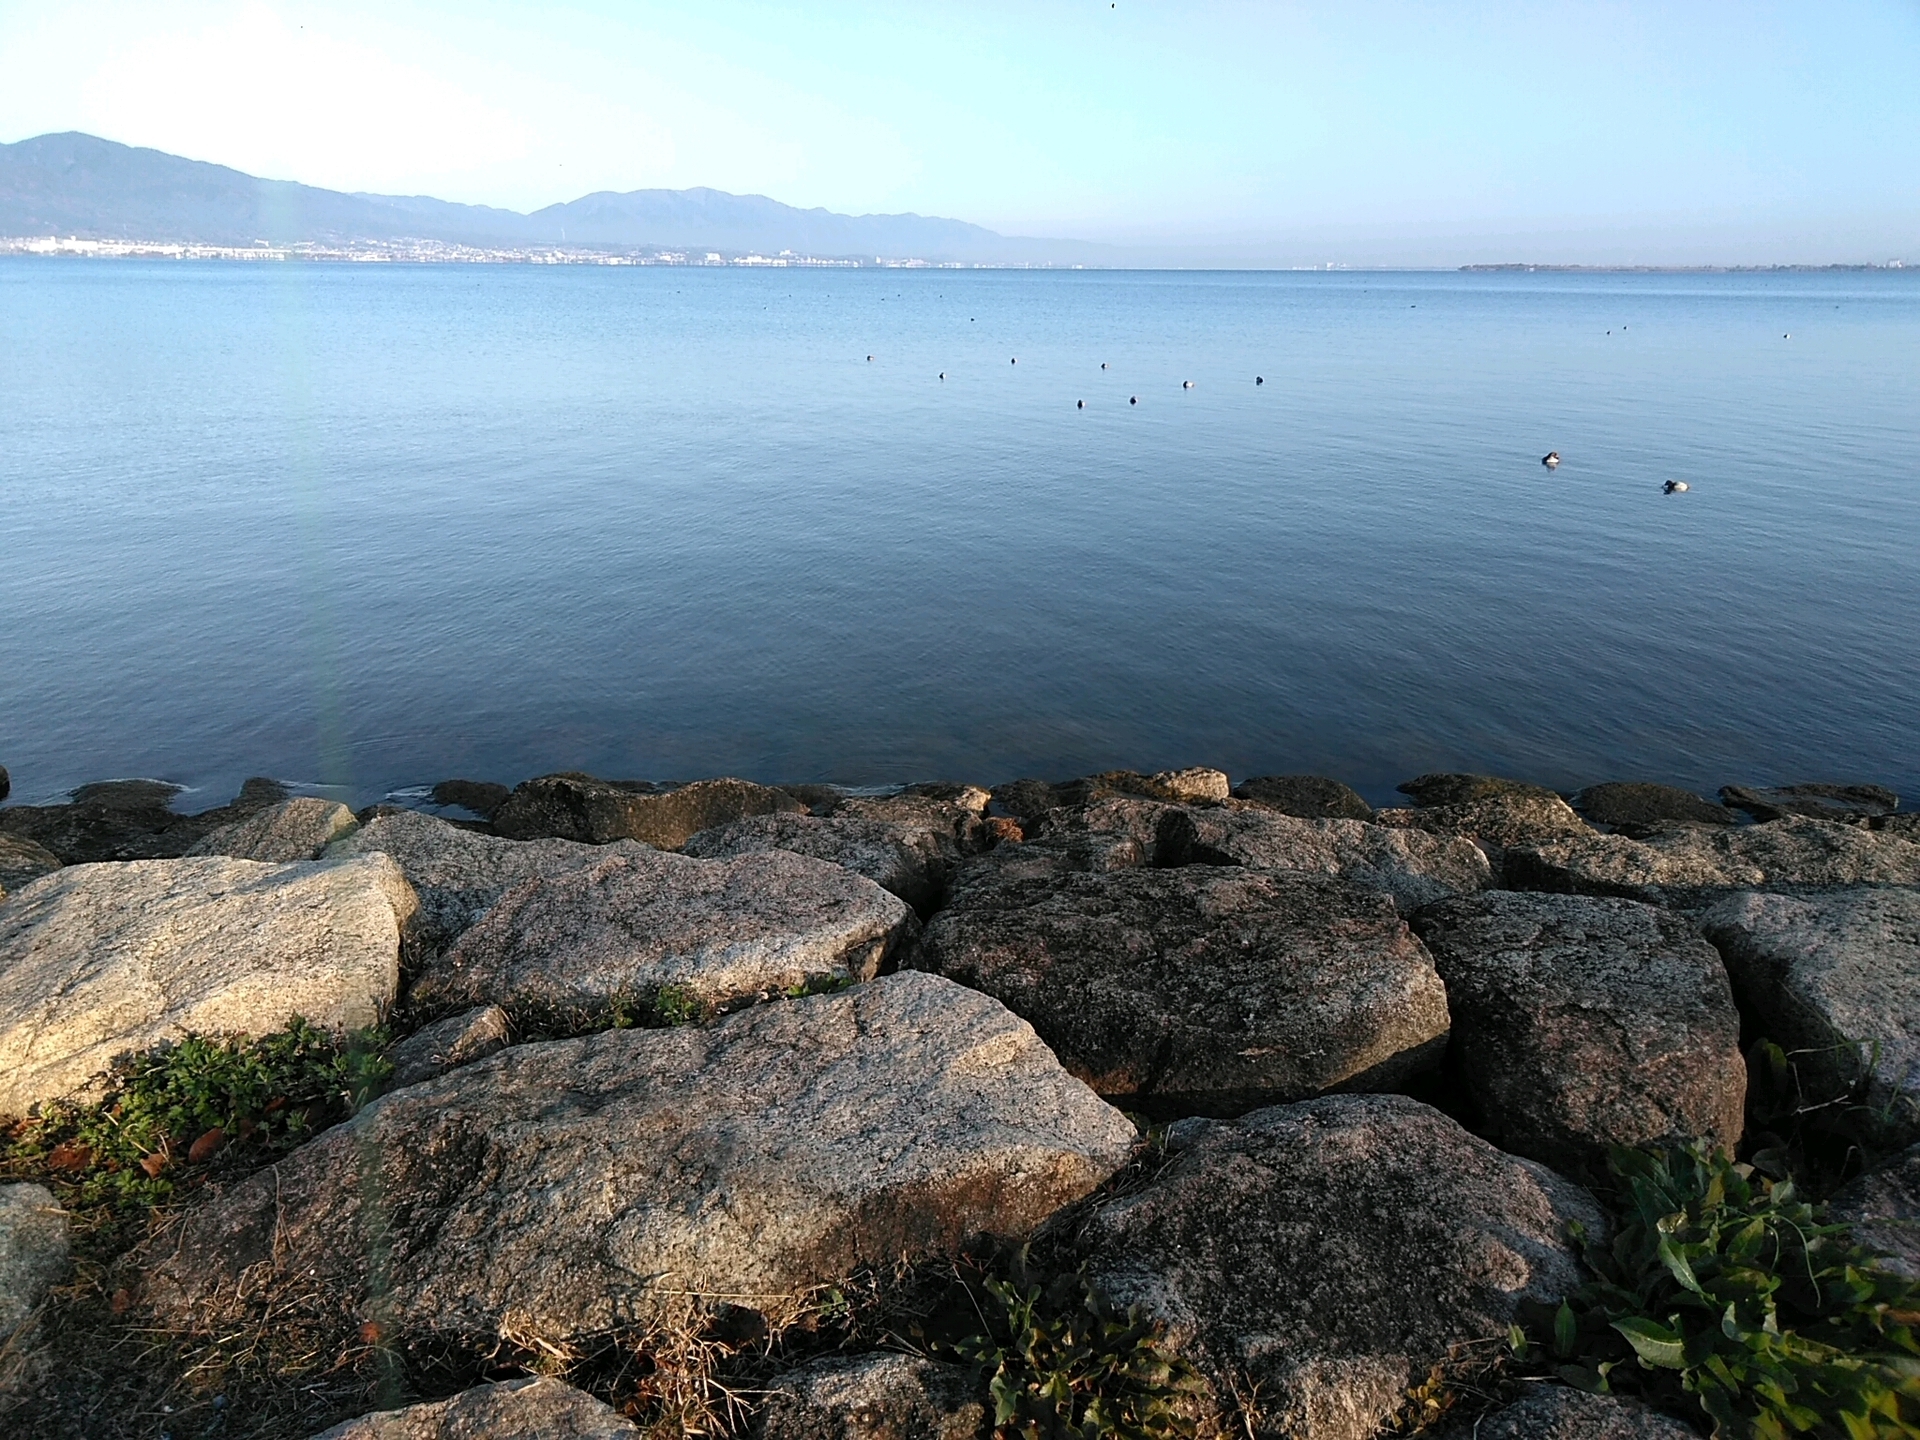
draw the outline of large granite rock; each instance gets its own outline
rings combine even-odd
[[[1885,1267],[1911,1280],[1920,1281],[1920,1143],[1854,1180],[1833,1197],[1828,1214],[1833,1221],[1849,1225],[1857,1242],[1885,1256]]]
[[[67,805],[0,807],[0,831],[33,840],[68,864],[179,857],[205,835],[289,798],[284,787],[271,779],[248,779],[237,798],[228,805],[190,815],[177,814],[167,807],[181,787],[154,781],[112,781],[79,787]]]
[[[882,1352],[864,1355],[828,1357],[785,1372],[769,1381],[751,1431],[756,1440],[978,1440],[986,1433],[991,1414],[983,1381],[970,1368],[906,1354]]]
[[[1845,1110],[1840,1121],[1874,1144],[1896,1147],[1920,1141],[1920,889],[1858,888],[1797,895],[1742,893],[1725,898],[1702,913],[1702,927],[1723,955],[1735,994],[1760,1033],[1793,1052],[1802,1082],[1817,1102],[1863,1089],[1859,1104]]]
[[[32,881],[62,867],[59,858],[39,844],[23,837],[0,832],[0,896],[16,891]]]
[[[608,782],[575,772],[536,778],[522,783],[495,812],[492,822],[498,834],[515,839],[556,838],[598,844],[627,838],[665,849],[676,849],[694,834],[754,814],[806,811],[806,804],[784,791],[733,778],[700,781],[675,788],[662,788],[642,782]]]
[[[412,1000],[428,1010],[497,1002],[507,1008],[569,1011],[647,997],[666,985],[707,1003],[822,981],[869,979],[897,946],[914,935],[918,925],[906,904],[871,881],[838,866],[779,849],[721,861],[638,849],[606,857],[596,864],[530,880],[506,894],[441,957],[430,962],[413,984]]]
[[[1232,789],[1232,797],[1284,813],[1303,818],[1341,818],[1365,821],[1373,818],[1374,811],[1358,793],[1342,782],[1314,774],[1251,777]]]
[[[345,862],[274,865],[217,857],[70,866],[43,879],[0,909],[0,1115],[25,1113],[33,1105],[74,1093],[122,1053],[143,1051],[191,1032],[261,1035],[300,1015],[320,1026],[341,1029],[372,1025],[396,998],[401,927],[416,903],[397,865],[383,856]]]
[[[1148,799],[1171,804],[1208,803],[1226,800],[1232,791],[1225,773],[1203,767],[1145,775],[1127,770],[1109,771],[1060,783],[1023,779],[996,786],[990,793],[991,799],[1013,815],[1027,820],[1048,810],[1089,805],[1117,797]]]
[[[0,1364],[8,1347],[6,1342],[29,1321],[55,1285],[64,1278],[69,1264],[68,1217],[45,1186],[30,1183],[0,1184]]]
[[[1725,786],[1719,793],[1726,806],[1746,812],[1758,821],[1771,821],[1795,815],[1849,824],[1862,824],[1897,811],[1900,797],[1892,791],[1876,785],[1847,785],[1811,783],[1774,787]]]
[[[1697,1430],[1635,1401],[1612,1395],[1595,1395],[1559,1385],[1535,1383],[1521,1399],[1496,1411],[1450,1426],[1443,1432],[1445,1440],[1698,1440]]]
[[[400,1088],[433,1079],[450,1070],[486,1058],[506,1046],[510,1042],[511,1022],[505,1011],[496,1006],[479,1006],[436,1022],[392,1044],[385,1055],[392,1068],[390,1088]]]
[[[1396,787],[1400,792],[1409,796],[1417,806],[1462,805],[1503,796],[1526,795],[1541,797],[1555,795],[1553,791],[1528,782],[1471,773],[1438,772],[1423,774]]]
[[[1515,846],[1505,857],[1508,883],[1522,889],[1620,896],[1656,903],[1690,907],[1710,903],[1717,893],[1738,889],[1779,889],[1867,884],[1920,885],[1920,844],[1895,834],[1793,816],[1769,823],[1721,829],[1677,825],[1639,841],[1617,833]]]
[[[1309,820],[1249,806],[1169,810],[1158,829],[1155,864],[1174,866],[1201,864],[1291,870],[1338,877],[1390,894],[1404,914],[1448,896],[1484,889],[1493,882],[1488,857],[1469,839],[1349,820]]]
[[[693,835],[682,848],[682,854],[705,859],[728,859],[777,849],[808,856],[842,867],[873,881],[922,914],[930,913],[944,896],[950,872],[964,853],[951,827],[835,814],[830,816],[781,813],[751,817]]]
[[[216,829],[192,845],[186,853],[193,856],[216,855],[274,863],[316,859],[329,844],[352,830],[357,825],[352,811],[340,803],[312,797],[296,797],[265,809],[241,821]]]
[[[1646,782],[1608,782],[1588,787],[1574,796],[1574,805],[1590,823],[1641,838],[1663,826],[1677,824],[1724,826],[1735,824],[1738,818],[1732,810],[1678,787]]]
[[[490,821],[510,796],[510,788],[502,784],[462,779],[452,779],[436,783],[432,788],[431,797],[435,805],[461,808]]]
[[[514,841],[478,833],[416,811],[397,810],[384,813],[328,848],[327,859],[379,853],[391,856],[400,866],[421,901],[412,933],[428,950],[442,950],[477,921],[510,889],[532,880],[556,876],[601,863],[614,856],[646,853],[645,848],[630,840],[602,846],[557,839]]]
[[[1375,823],[1393,827],[1418,829],[1442,836],[1459,835],[1473,840],[1485,852],[1496,876],[1503,873],[1505,853],[1512,846],[1565,837],[1591,836],[1596,833],[1562,798],[1552,794],[1507,793],[1465,803],[1381,810],[1375,813]]]
[[[1025,827],[1025,841],[1039,850],[1057,855],[1063,868],[1097,870],[1133,868],[1155,865],[1158,855],[1158,837],[1161,823],[1176,808],[1159,801],[1115,796],[1082,806],[1054,808],[1029,818]]]
[[[1446,985],[1456,1063],[1479,1112],[1481,1132],[1504,1149],[1576,1174],[1601,1174],[1608,1146],[1706,1139],[1730,1152],[1742,1130],[1745,1084],[1739,1018],[1718,953],[1686,920],[1669,912],[1619,898],[1492,892],[1443,902],[1420,913],[1415,922]]]
[[[1541,1166],[1503,1154],[1439,1112],[1403,1096],[1331,1096],[1200,1126],[1169,1165],[1143,1187],[1096,1210],[1085,1231],[1091,1277],[1120,1304],[1138,1304],[1167,1327],[1168,1339],[1211,1379],[1218,1395],[1257,1395],[1262,1432],[1312,1440],[1372,1440],[1414,1386],[1459,1346],[1500,1343],[1524,1299],[1554,1304],[1583,1278],[1565,1233],[1571,1220],[1603,1234],[1604,1220],[1586,1192]]]
[[[908,962],[992,995],[1030,1021],[1069,1069],[1103,1094],[1158,1113],[1230,1114],[1335,1088],[1388,1088],[1440,1057],[1449,1022],[1445,994],[1430,958],[1383,893],[1320,877],[1200,866],[1185,869],[973,875],[935,918]]]
[[[147,1296],[168,1323],[217,1324],[230,1313],[303,1292],[409,1335],[509,1336],[529,1348],[684,1319],[690,1306],[733,1303],[780,1315],[801,1292],[864,1267],[951,1251],[977,1234],[1017,1235],[1100,1184],[1130,1157],[1134,1127],[1065,1072],[1028,1026],[993,1000],[932,976],[906,973],[845,992],[747,1008],[710,1027],[604,1031],[584,1038],[520,1045],[431,1082],[390,1093],[279,1162],[184,1216],[174,1239],[149,1257]]]
[[[312,1440],[637,1440],[644,1432],[610,1408],[581,1391],[551,1378],[526,1378],[481,1386],[447,1399],[364,1415],[329,1429]]]

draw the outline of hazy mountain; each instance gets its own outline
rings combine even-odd
[[[54,235],[235,245],[418,238],[485,246],[557,244],[597,247],[776,253],[1013,263],[1100,263],[1108,248],[1079,242],[1005,237],[965,222],[907,214],[844,216],[821,209],[801,210],[761,196],[738,196],[710,189],[601,192],[528,214],[426,198],[347,194],[290,182],[260,179],[235,170],[69,131],[0,146],[0,236]]]

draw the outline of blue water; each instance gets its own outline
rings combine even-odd
[[[562,767],[653,779],[718,774],[863,783],[1212,764],[1236,774],[1320,770],[1385,800],[1397,781],[1430,768],[1488,769],[1561,785],[1640,777],[1696,786],[1841,777],[1920,791],[1920,274],[1583,275],[817,272],[110,262],[0,259],[0,754],[23,801],[108,775],[171,777],[213,804],[253,772],[342,789],[358,801],[453,774],[509,781]]]

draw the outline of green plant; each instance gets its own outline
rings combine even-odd
[[[126,1214],[166,1203],[181,1182],[244,1155],[268,1155],[297,1145],[315,1130],[353,1113],[379,1090],[392,1068],[382,1055],[388,1035],[378,1028],[338,1038],[295,1016],[282,1030],[251,1040],[194,1035],[149,1053],[121,1060],[105,1077],[103,1098],[93,1103],[59,1102],[17,1125],[0,1142],[0,1174],[50,1180],[68,1209]]]
[[[1043,1279],[1030,1273],[1024,1247],[1006,1261],[1003,1275],[988,1274],[970,1289],[982,1329],[947,1345],[933,1344],[979,1367],[986,1374],[994,1406],[995,1440],[1153,1440],[1194,1435],[1193,1405],[1181,1401],[1204,1394],[1206,1386],[1190,1366],[1164,1349],[1160,1328],[1135,1309],[1118,1310],[1078,1271]]]
[[[1544,1352],[1564,1380],[1590,1390],[1635,1392],[1668,1409],[1707,1416],[1723,1440],[1780,1440],[1799,1435],[1845,1440],[1920,1438],[1920,1287],[1875,1266],[1875,1255],[1854,1244],[1844,1226],[1831,1225],[1785,1181],[1774,1182],[1703,1147],[1658,1152],[1615,1149],[1608,1165],[1617,1182],[1612,1243],[1603,1246],[1576,1232],[1595,1277],[1553,1312],[1530,1314],[1532,1335],[1516,1329],[1514,1345],[1524,1358]]]

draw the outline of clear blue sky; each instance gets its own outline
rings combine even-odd
[[[851,212],[911,210],[966,218],[1009,233],[1072,236],[1238,260],[1444,263],[1493,258],[1610,261],[1920,260],[1920,0],[1827,0],[1823,3],[1161,3],[1157,0],[1029,0],[1018,4],[462,3],[58,3],[0,0],[0,140],[71,128],[333,188],[428,194],[527,209],[595,190],[704,185]]]

